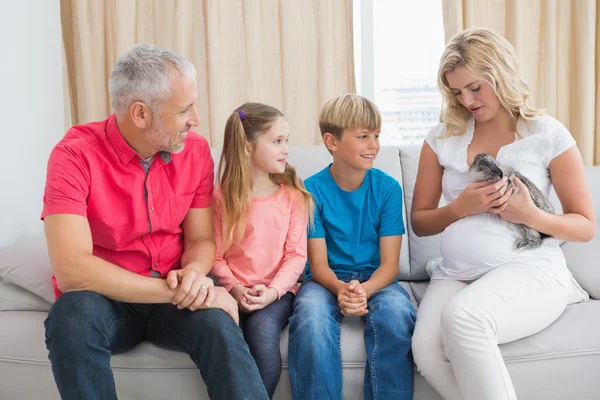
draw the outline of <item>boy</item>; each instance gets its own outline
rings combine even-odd
[[[312,193],[315,203],[314,228],[308,232],[308,268],[306,278],[297,295],[294,306],[294,313],[290,320],[289,365],[293,399],[342,399],[342,363],[340,349],[340,324],[342,316],[360,316],[365,324],[364,337],[367,354],[364,385],[364,399],[413,399],[413,363],[410,348],[415,319],[415,313],[405,290],[397,284],[401,238],[405,231],[402,215],[402,189],[395,179],[372,166],[380,147],[378,140],[381,128],[381,116],[376,106],[368,100],[355,94],[346,94],[326,103],[319,116],[319,124],[324,143],[333,157],[333,164],[306,180],[305,186]]]

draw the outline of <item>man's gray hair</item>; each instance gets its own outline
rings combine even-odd
[[[116,115],[120,117],[126,114],[132,103],[140,100],[154,111],[157,105],[169,98],[170,92],[170,81],[180,76],[187,77],[195,77],[197,73],[195,68],[191,62],[171,51],[151,44],[137,44],[118,59],[114,67],[109,80],[109,92],[112,106]]]

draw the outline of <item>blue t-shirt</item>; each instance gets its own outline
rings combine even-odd
[[[381,236],[392,236],[405,234],[405,228],[402,213],[402,189],[398,181],[382,171],[374,168],[367,170],[363,183],[358,189],[350,192],[341,189],[332,177],[328,166],[305,181],[306,188],[313,195],[315,203],[314,228],[308,232],[308,238],[326,238],[329,266],[336,274],[355,273],[372,274],[380,265],[379,241]],[[307,267],[306,278],[310,277],[310,269]]]

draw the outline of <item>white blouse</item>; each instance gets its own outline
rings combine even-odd
[[[553,238],[545,239],[539,248],[528,250],[515,250],[513,247],[517,232],[512,230],[496,215],[489,213],[482,213],[468,216],[449,225],[441,234],[441,247],[442,259],[433,272],[432,279],[475,280],[496,267],[512,262],[529,263],[550,270],[566,285],[570,285],[571,275],[566,266],[566,262],[557,240]],[[548,166],[551,160],[573,146],[576,142],[566,128],[558,121],[551,117],[543,117],[532,121],[519,121],[517,127],[518,135],[514,142],[502,147],[497,154],[497,161],[502,165],[513,167],[533,182],[546,196],[550,196],[551,182]],[[437,155],[440,164],[444,169],[442,180],[442,188],[444,199],[448,203],[456,199],[470,182],[467,160],[467,148],[473,138],[474,130],[474,120],[471,116],[468,122],[466,133],[462,135],[445,137],[445,128],[443,124],[436,125],[427,135],[426,141]]]

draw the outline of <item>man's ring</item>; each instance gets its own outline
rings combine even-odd
[[[208,291],[209,287],[205,285],[201,285],[199,288],[199,290],[204,290]]]

